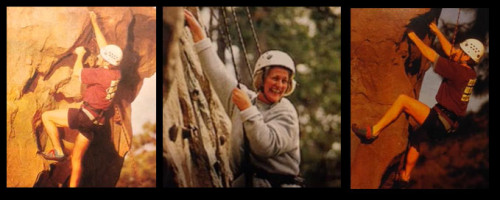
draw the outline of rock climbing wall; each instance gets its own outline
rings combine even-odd
[[[88,187],[113,187],[118,180],[125,155],[130,148],[132,136],[131,121],[131,103],[139,92],[144,78],[152,76],[156,71],[156,12],[154,8],[99,7],[95,8],[79,7],[68,8],[62,7],[7,7],[7,174],[7,187],[66,187],[72,165],[68,159],[58,163],[44,160],[41,156],[37,155],[37,151],[47,151],[53,147],[41,123],[41,114],[49,110],[79,107],[82,99],[81,94],[82,89],[78,81],[70,77],[76,57],[73,52],[76,47],[84,46],[88,52],[84,58],[84,67],[94,66],[99,51],[90,21],[89,11],[94,11],[97,15],[97,21],[108,43],[120,46],[124,52],[121,68],[122,78],[115,96],[113,106],[105,113],[110,119],[101,132],[96,133],[83,162],[84,169],[81,186]],[[77,132],[69,129],[59,128],[66,156],[70,155]]]
[[[439,17],[440,9],[425,9],[351,9],[351,80],[351,123],[372,125],[381,118],[401,93],[417,99],[425,71],[430,67],[429,61],[422,57],[416,46],[410,42],[406,35],[408,28],[413,30],[429,46],[434,36],[429,32],[428,24]],[[351,188],[378,188],[383,174],[393,158],[400,153],[406,150],[409,127],[416,125],[415,121],[404,114],[383,131],[377,140],[370,144],[362,144],[351,130]]]
[[[233,177],[229,165],[230,134],[231,123],[210,83],[203,74],[197,55],[194,51],[192,37],[188,28],[184,26],[183,8],[164,8],[163,22],[165,59],[163,63],[164,67],[163,132],[163,155],[164,187],[229,187]],[[191,11],[197,16],[198,10],[192,7]]]

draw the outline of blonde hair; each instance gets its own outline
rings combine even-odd
[[[269,66],[261,69],[254,73],[253,78],[253,85],[256,91],[263,91],[263,87],[264,87],[263,83],[265,79],[268,75],[270,70],[274,67],[280,67],[287,70],[289,73],[289,77],[287,85],[287,89],[285,92],[284,96],[288,96],[292,94],[295,88],[296,82],[295,84],[294,78],[294,74],[288,69],[284,67],[278,66]]]

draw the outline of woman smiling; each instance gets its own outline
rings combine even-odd
[[[294,75],[295,71],[295,65],[291,57],[282,51],[274,50],[268,51],[262,54],[257,61],[254,71],[253,82],[256,92],[249,89],[244,85],[238,83],[237,79],[226,69],[203,30],[190,12],[185,10],[185,18],[193,36],[195,50],[198,54],[203,69],[214,88],[232,122],[231,155],[231,168],[235,178],[231,186],[238,187],[300,187],[302,183],[299,173],[300,156],[299,139],[299,125],[297,112],[291,102],[284,97],[290,95],[295,89]]]

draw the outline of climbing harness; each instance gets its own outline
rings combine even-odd
[[[143,181],[141,177],[139,176],[138,175],[138,171],[137,162],[135,159],[133,149],[134,149],[133,146],[132,141],[129,140],[128,135],[127,129],[125,128],[122,128],[122,132],[124,132],[125,137],[125,141],[128,147],[129,145],[130,147],[130,149],[128,151],[130,160],[131,158],[132,166],[132,175],[135,181],[136,179],[139,184],[142,184]],[[114,104],[114,111],[115,115],[113,119],[115,120],[115,123],[117,123],[121,125],[123,127],[121,113],[118,105],[116,104]]]
[[[100,126],[104,125],[103,119],[105,110],[99,109],[94,108],[87,103],[88,102],[83,102],[83,106],[80,108],[92,122],[94,125],[98,125]],[[95,115],[93,114],[94,112],[95,114]]]

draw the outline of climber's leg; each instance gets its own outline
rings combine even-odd
[[[75,141],[75,143],[73,151],[71,160],[72,166],[72,170],[70,180],[69,187],[77,187],[79,184],[81,179],[82,171],[82,164],[83,158],[90,144],[90,142],[92,138],[88,138],[86,137],[81,133],[79,133]]]
[[[429,114],[430,110],[428,106],[417,100],[406,95],[400,95],[391,107],[379,121],[374,125],[372,130],[373,132],[373,136],[376,137],[380,132],[380,131],[386,127],[396,119],[401,113],[403,111],[412,116],[421,126]]]
[[[410,178],[410,175],[412,171],[416,164],[419,157],[419,153],[417,149],[415,147],[411,146],[410,147],[408,151],[405,165],[405,167],[401,172],[401,176],[402,180],[408,182]]]
[[[62,155],[64,154],[62,148],[60,140],[60,136],[58,131],[57,128],[60,127],[68,127],[68,109],[59,109],[61,110],[57,110],[47,111],[42,114],[42,122],[53,145],[55,150],[58,151],[54,154],[58,155]]]

